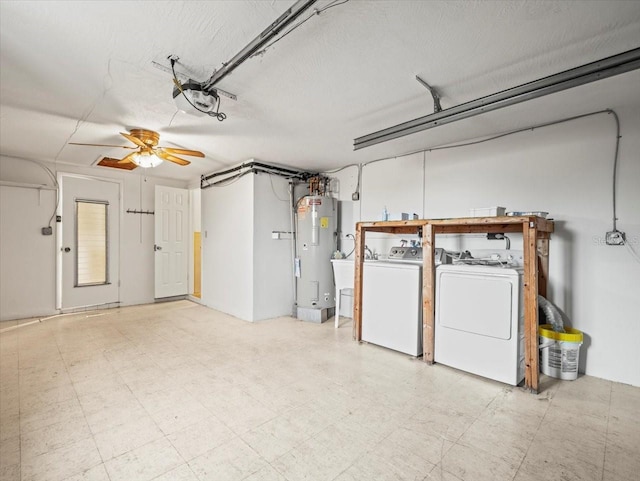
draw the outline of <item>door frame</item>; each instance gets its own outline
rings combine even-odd
[[[118,279],[113,279],[112,283],[117,282],[118,302],[120,302],[121,296],[121,273],[122,263],[121,258],[122,236],[124,205],[124,181],[121,179],[116,179],[66,172],[58,172],[56,177],[58,182],[59,190],[56,211],[56,216],[62,216],[64,192],[64,187],[63,178],[65,177],[96,181],[107,182],[118,184],[119,188],[118,201],[119,199],[118,220],[118,225],[119,229],[118,238],[113,240],[118,243]],[[56,310],[63,312],[62,302],[63,288],[63,257],[62,253],[63,243],[63,223],[56,220]]]
[[[201,303],[201,297],[195,297],[195,252],[194,239],[197,225],[200,235],[200,284],[202,281],[202,241],[204,237],[202,233],[201,213],[202,205],[200,183],[196,185],[188,184],[187,189],[189,193],[189,239],[190,247],[188,267],[188,298],[194,302]],[[199,217],[197,223],[195,217],[196,209]],[[198,191],[197,208],[196,207],[196,196],[195,191]]]

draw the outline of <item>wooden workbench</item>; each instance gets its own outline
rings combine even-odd
[[[537,216],[503,216],[495,217],[440,219],[424,219],[400,221],[368,222],[360,222],[356,224],[354,315],[353,338],[361,342],[363,275],[363,269],[366,232],[380,232],[394,234],[418,234],[422,237],[423,257],[423,360],[431,365],[434,361],[435,293],[435,274],[434,251],[436,234],[523,233],[524,273],[525,358],[525,387],[537,394],[539,385],[538,348],[538,294],[546,297],[547,291],[548,270],[549,238],[554,229],[553,222]]]

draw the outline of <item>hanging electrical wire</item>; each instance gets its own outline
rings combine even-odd
[[[478,140],[449,145],[439,146],[424,149],[415,150],[398,156],[395,158],[405,157],[416,153],[437,151],[451,149],[476,145],[524,132],[568,122],[596,115],[606,114],[613,115],[616,126],[616,130],[615,151],[613,160],[612,199],[612,218],[613,230],[617,232],[617,207],[616,203],[617,191],[617,181],[616,181],[620,139],[621,138],[619,117],[615,111],[611,109],[606,109],[569,117],[510,131]],[[374,163],[388,160],[388,157],[373,160],[362,164],[363,167]]]
[[[269,178],[272,191],[277,200],[284,202],[288,202],[291,201],[287,198],[284,199],[279,196],[276,191],[273,182],[273,176],[277,174],[268,173]]]
[[[613,230],[615,232],[617,232],[617,227],[616,196],[616,189],[617,181],[616,183],[619,148],[621,135],[620,134],[620,123],[619,118],[616,112],[611,109],[607,109],[607,112],[613,116],[615,120],[616,126],[616,141],[614,159],[613,167],[612,190],[612,200]]]
[[[596,111],[548,122],[514,130],[477,140],[416,150],[400,155],[395,158],[405,157],[417,153],[423,153],[435,151],[451,149],[476,145],[524,132],[568,122],[592,116],[604,114],[612,115],[615,122],[615,146],[612,169],[612,220],[613,232],[618,232],[617,227],[617,170],[618,166],[621,131],[619,116],[614,110],[609,108],[602,110]],[[361,172],[363,167],[371,164],[390,159],[387,157],[377,159],[361,164],[350,164],[333,170],[322,172],[326,174],[337,173],[351,167],[358,166],[358,183],[355,192],[359,192]],[[640,258],[628,241],[624,240],[624,245],[635,260],[640,262]]]
[[[352,255],[355,250],[356,244],[356,240],[354,235],[352,234],[346,234],[345,238],[351,238],[353,242],[354,243],[353,248],[349,253],[345,255],[345,259],[347,259]]]
[[[53,211],[49,219],[47,226],[51,227],[59,205],[60,195],[59,183],[55,175],[51,169],[44,164],[38,161],[32,159],[24,158],[20,159],[26,161],[33,163],[45,171],[50,178],[53,184],[54,189],[52,189],[56,191],[56,201],[54,206]]]
[[[624,244],[625,246],[634,260],[639,263],[640,263],[640,256],[635,251],[627,239],[626,241],[625,239]]]
[[[352,167],[359,167],[360,164],[354,164],[356,163],[352,164],[349,164],[339,168],[321,172],[324,174],[328,174],[337,173]]]

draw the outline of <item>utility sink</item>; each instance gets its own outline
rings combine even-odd
[[[340,301],[342,294],[353,295],[355,270],[355,264],[353,259],[331,259],[333,269],[336,291],[335,298],[336,302],[335,317],[335,328],[339,328]]]
[[[353,259],[333,259],[331,260],[333,268],[336,289],[354,288],[354,275],[355,264]]]

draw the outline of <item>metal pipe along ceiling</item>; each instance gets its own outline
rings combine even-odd
[[[623,73],[640,68],[640,47],[632,50],[587,64],[493,94],[447,109],[354,139],[354,150],[356,150],[425,130],[519,103]]]

